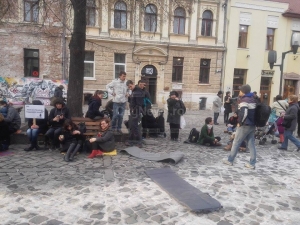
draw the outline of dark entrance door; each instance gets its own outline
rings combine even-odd
[[[142,75],[142,79],[146,81],[146,89],[149,93],[151,97],[151,100],[152,104],[156,104],[157,83],[157,70],[155,66],[151,65],[147,65],[143,67],[141,73]]]

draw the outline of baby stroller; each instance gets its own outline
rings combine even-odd
[[[270,138],[271,136],[271,144],[276,144],[277,142],[277,140],[275,140],[275,133],[277,129],[276,123],[277,119],[276,119],[274,123],[269,123],[264,127],[258,127],[255,133],[255,138],[259,140],[259,144],[262,145],[264,145],[266,143],[268,135]]]

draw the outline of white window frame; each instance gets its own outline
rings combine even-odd
[[[93,77],[85,77],[84,75],[84,80],[96,80],[95,77],[95,52],[91,51],[84,51],[87,52],[93,52],[94,56],[94,61],[88,61],[84,60],[84,64],[89,63],[89,64],[93,64]]]
[[[116,79],[120,76],[115,77],[115,71],[116,73],[115,66],[118,65],[124,65],[124,72],[126,72],[126,54],[124,53],[114,53],[114,62],[113,75],[113,79]],[[121,54],[125,55],[125,63],[115,63],[115,54]]]

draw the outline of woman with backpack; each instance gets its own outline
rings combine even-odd
[[[293,136],[293,132],[296,130],[297,122],[297,117],[299,108],[298,103],[298,97],[295,95],[290,95],[288,100],[289,106],[285,113],[284,118],[284,120],[282,124],[285,127],[284,132],[284,140],[280,147],[277,148],[280,150],[287,150],[288,144],[288,140],[290,140],[296,145],[298,149],[296,150],[299,151],[300,149],[300,142],[297,138]]]

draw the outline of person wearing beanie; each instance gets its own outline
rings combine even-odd
[[[34,124],[33,119],[28,119],[28,124],[27,135],[29,139],[30,143],[30,145],[29,147],[24,149],[24,151],[30,151],[34,149],[39,150],[41,149],[38,145],[37,141],[39,133],[45,134],[48,128],[48,113],[47,109],[45,109],[44,114],[44,118],[42,119],[35,119],[35,123]],[[32,105],[43,105],[43,103],[39,100],[33,100],[32,103]]]
[[[168,107],[168,111],[167,122],[169,122],[170,128],[170,132],[171,140],[174,141],[178,141],[179,136],[180,122],[180,117],[186,112],[186,108],[183,102],[178,98],[179,96],[178,92],[174,91],[171,91],[169,96],[170,96],[168,100],[167,101]]]
[[[238,122],[235,137],[232,146],[230,154],[227,159],[224,159],[222,163],[232,166],[235,158],[239,149],[239,148],[243,141],[246,141],[248,149],[250,150],[250,162],[245,164],[245,167],[252,169],[255,169],[256,159],[255,136],[255,128],[256,130],[255,121],[255,117],[256,101],[251,91],[251,87],[247,84],[240,87],[239,97],[238,102]]]
[[[214,123],[215,125],[219,125],[219,123],[217,121],[221,110],[222,104],[222,98],[223,92],[221,91],[219,91],[213,102],[213,106],[212,109],[214,113]]]

